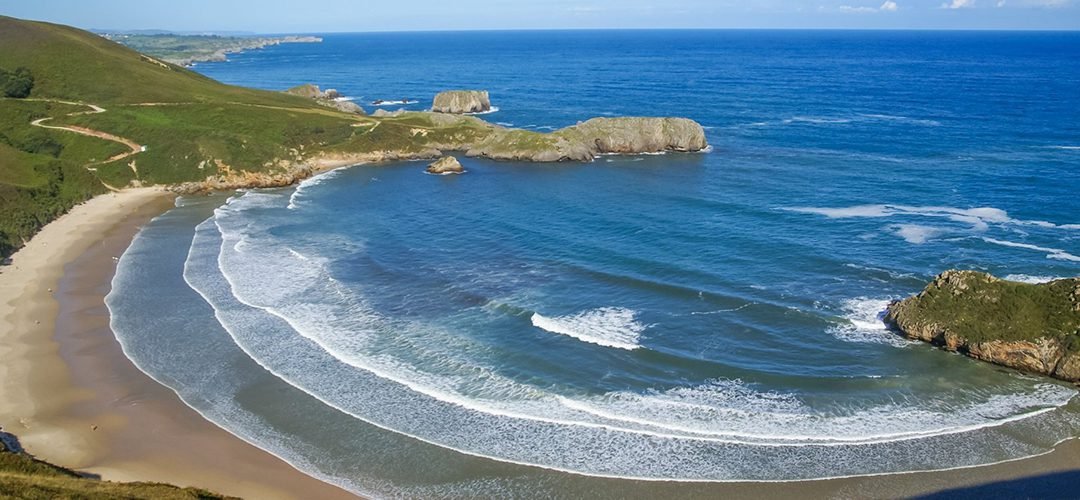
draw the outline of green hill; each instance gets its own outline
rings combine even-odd
[[[28,70],[34,82],[28,99],[0,98],[0,257],[15,251],[42,225],[93,195],[132,184],[167,184],[200,180],[218,173],[219,165],[233,172],[266,172],[282,166],[277,161],[296,159],[292,149],[325,143],[330,130],[338,141],[351,134],[355,117],[322,107],[302,97],[225,85],[183,68],[144,55],[92,33],[65,26],[0,17],[0,69],[7,74]],[[78,126],[118,136],[146,146],[146,151],[114,162],[106,160],[131,149],[120,143],[61,130],[31,126],[32,120],[51,118],[41,124],[56,127]],[[90,104],[106,111],[87,115]]]
[[[11,70],[25,66],[32,71],[35,80],[33,96],[94,103],[106,107],[110,105],[155,102],[238,102],[299,107],[314,107],[313,103],[293,96],[224,85],[192,71],[146,56],[103,37],[76,28],[41,22],[26,21],[0,16],[0,68]]]

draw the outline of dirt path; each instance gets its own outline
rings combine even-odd
[[[30,125],[47,129],[60,130],[102,139],[121,144],[129,148],[127,152],[112,156],[106,160],[86,165],[88,169],[92,166],[121,160],[145,151],[145,147],[132,140],[97,130],[76,126],[62,126],[44,125],[45,122],[53,119],[53,117],[48,117],[33,120]],[[94,104],[77,103],[75,102],[41,99],[45,101],[71,105],[80,105],[90,107],[91,111],[86,111],[70,113],[64,116],[75,116],[102,113],[107,110]]]

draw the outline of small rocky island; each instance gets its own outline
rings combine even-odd
[[[492,108],[488,91],[468,90],[453,90],[438,93],[434,98],[432,110],[434,112],[456,114],[481,113],[491,111]]]
[[[426,168],[426,172],[437,175],[460,174],[465,172],[464,168],[456,158],[452,156],[445,156],[432,163]]]
[[[707,150],[708,146],[703,127],[691,119],[679,118],[619,117],[615,118],[596,118],[546,134],[523,130],[503,129],[486,137],[467,150],[467,156],[503,160],[542,162],[573,161],[591,161],[602,154],[633,154],[675,152],[698,152]]]
[[[923,341],[981,360],[1027,372],[1049,376],[1073,382],[1080,382],[1080,278],[1061,279],[1041,284],[1030,284],[1001,280],[983,272],[950,270],[940,274],[918,295],[890,304],[884,320],[909,338]]]

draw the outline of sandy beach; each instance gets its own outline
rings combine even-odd
[[[0,271],[0,291],[6,299],[0,306],[0,391],[0,425],[20,437],[23,447],[40,458],[111,480],[167,482],[184,486],[198,486],[227,494],[253,498],[349,498],[349,493],[303,474],[282,461],[211,424],[181,402],[174,393],[145,376],[124,356],[108,325],[108,312],[102,300],[109,290],[117,256],[121,255],[141,225],[173,206],[172,195],[155,189],[137,189],[97,197],[47,226]],[[962,496],[979,497],[981,484],[1035,495],[1052,494],[1073,479],[1080,468],[1080,445],[1073,439],[1044,456],[997,465],[960,470],[790,483],[685,484],[680,490],[691,496],[723,495],[740,498],[774,497],[784,495],[824,498],[919,496],[954,489]],[[638,491],[644,494],[663,483],[649,483]]]
[[[286,463],[211,424],[181,402],[174,393],[141,373],[123,354],[108,325],[108,312],[104,302],[115,268],[115,258],[122,254],[141,225],[173,206],[173,195],[150,187],[98,196],[46,226],[29,244],[12,257],[10,265],[0,267],[0,342],[0,402],[0,426],[18,436],[24,448],[39,458],[110,480],[166,482],[182,486],[196,486],[248,498],[353,498],[347,492],[303,474]]]

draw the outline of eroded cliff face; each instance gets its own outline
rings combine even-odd
[[[441,92],[435,96],[433,104],[432,111],[442,113],[460,114],[471,113],[480,113],[492,110],[490,98],[488,91],[468,90],[454,90]]]
[[[985,273],[971,271],[947,271],[936,277],[919,295],[890,304],[885,320],[910,338],[923,341],[988,362],[1028,372],[1050,376],[1074,382],[1080,381],[1080,278],[1064,279],[1037,285],[1004,281]]]

